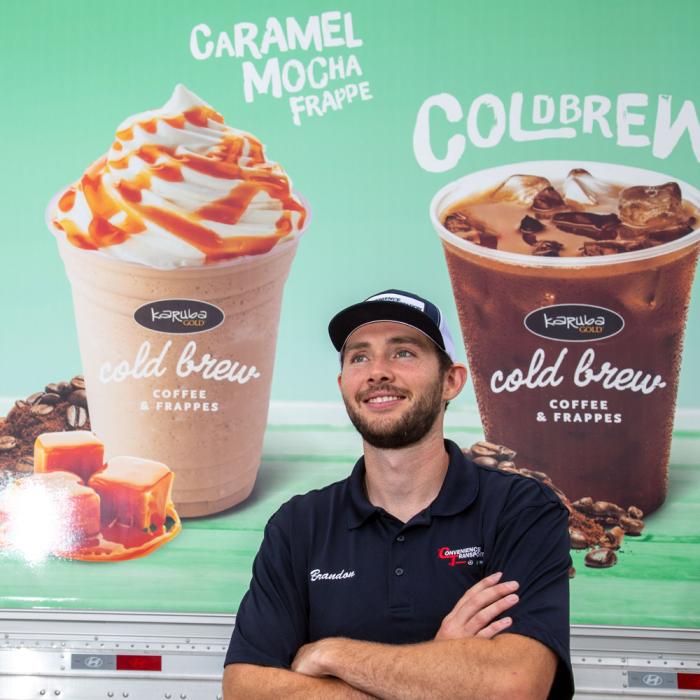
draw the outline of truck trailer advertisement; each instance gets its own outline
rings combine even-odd
[[[337,392],[338,356],[328,339],[327,322],[342,307],[385,289],[410,289],[441,306],[469,375],[467,387],[446,411],[447,434],[480,466],[524,475],[552,487],[569,511],[572,654],[578,696],[692,697],[700,692],[700,299],[695,274],[700,243],[700,92],[689,76],[700,57],[696,35],[700,7],[692,2],[545,3],[297,2],[104,3],[7,0],[0,8],[5,132],[2,367],[0,393],[0,698],[69,697],[217,697],[225,648],[269,517],[289,498],[347,477],[363,448]],[[480,566],[479,560],[447,541],[438,554],[450,566]]]

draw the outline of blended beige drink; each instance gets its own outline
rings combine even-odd
[[[180,85],[164,108],[130,117],[118,129],[110,153],[88,169],[83,178],[50,204],[48,215],[71,284],[92,427],[105,446],[106,456],[131,455],[166,463],[175,473],[173,497],[180,516],[190,517],[216,513],[244,500],[253,488],[259,466],[266,423],[283,288],[306,220],[306,209],[292,193],[289,179],[278,165],[265,159],[262,144],[249,134],[224,126],[222,116]]]
[[[516,164],[475,173],[445,187],[434,198],[430,213],[444,246],[486,438],[518,450],[518,463],[547,472],[572,500],[585,496],[652,511],[663,503],[667,490],[667,473],[684,327],[698,254],[700,193],[687,184],[653,172],[608,164],[555,161]]]

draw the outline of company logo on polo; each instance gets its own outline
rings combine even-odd
[[[455,549],[445,546],[438,549],[438,557],[444,560],[448,560],[451,567],[462,565],[472,566],[477,565],[483,565],[483,560],[484,554],[482,548],[479,546],[464,547]]]
[[[312,582],[324,580],[338,580],[347,579],[355,577],[355,570],[347,571],[344,569],[338,572],[323,572],[319,569],[310,570],[310,581]]]

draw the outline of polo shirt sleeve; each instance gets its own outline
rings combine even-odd
[[[300,593],[293,569],[291,552],[285,529],[273,517],[266,527],[262,544],[253,564],[253,574],[249,589],[241,602],[224,664],[243,663],[282,668],[289,668],[299,648],[308,641],[307,605]]]
[[[537,488],[537,498],[528,500],[532,503],[510,516],[506,510],[504,520],[498,529],[486,573],[503,572],[502,581],[515,580],[519,582],[519,602],[504,614],[512,617],[513,623],[506,632],[530,637],[549,647],[558,657],[558,665],[550,695],[550,699],[572,698],[574,690],[570,654],[569,584],[568,571],[571,564],[568,528],[568,512],[555,496],[538,485],[524,484],[527,491]]]

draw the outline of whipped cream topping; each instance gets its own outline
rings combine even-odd
[[[131,116],[120,124],[109,152],[89,167],[81,179],[66,190],[52,205],[49,215],[58,235],[65,235],[70,244],[127,261],[164,269],[207,264],[248,255],[262,254],[300,234],[306,218],[306,210],[292,192],[289,178],[277,163],[266,160],[262,144],[251,134],[226,126],[221,115],[182,85],[178,85],[169,101],[161,108]]]

